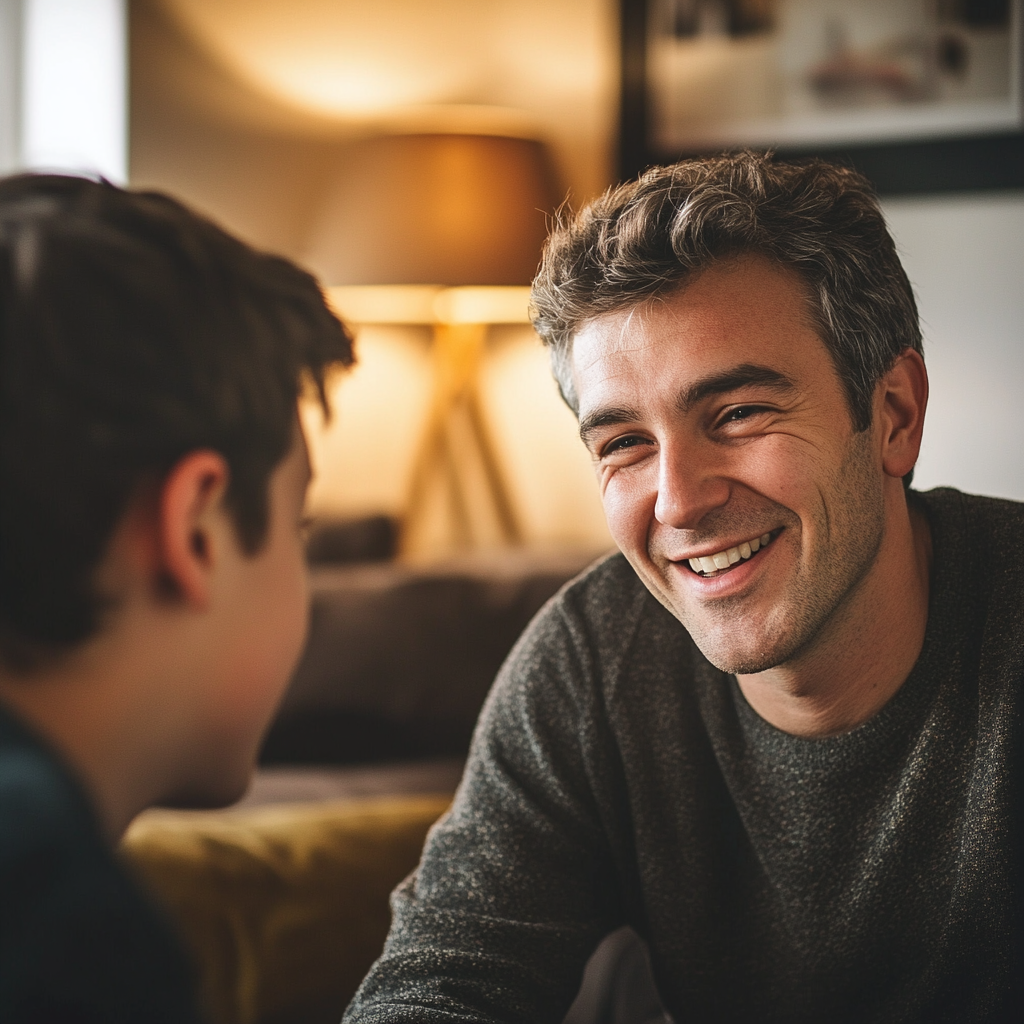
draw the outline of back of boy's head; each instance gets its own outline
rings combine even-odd
[[[20,175],[0,181],[0,664],[17,672],[84,642],[99,629],[108,599],[96,590],[95,575],[116,526],[140,487],[159,480],[186,453],[203,447],[222,453],[231,471],[226,497],[244,551],[259,550],[268,529],[268,478],[292,446],[298,392],[308,377],[324,402],[324,372],[331,363],[352,363],[351,337],[326,307],[315,279],[284,259],[256,252],[164,195],[126,192],[106,182],[58,175]]]

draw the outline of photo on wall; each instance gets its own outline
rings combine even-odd
[[[648,0],[647,23],[648,146],[652,152],[666,154],[742,146],[807,147],[955,137],[1019,131],[1022,127],[1022,0]]]

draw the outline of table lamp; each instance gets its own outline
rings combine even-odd
[[[473,503],[486,502],[503,543],[520,543],[523,532],[487,426],[479,384],[479,369],[490,324],[528,322],[528,286],[538,264],[549,214],[559,202],[547,147],[535,140],[494,135],[437,133],[380,136],[351,147],[312,232],[306,260],[320,276],[338,313],[353,324],[430,324],[433,329],[433,400],[413,467],[403,517],[402,549],[407,554],[416,549],[417,513],[431,487],[440,485],[448,506],[452,548],[469,548],[481,543],[474,526]],[[477,463],[481,485],[474,490],[466,472],[467,461]]]

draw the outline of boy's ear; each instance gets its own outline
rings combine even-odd
[[[920,449],[929,388],[926,368],[920,353],[908,348],[897,359],[893,366],[879,383],[880,416],[883,466],[889,476],[901,478],[913,468],[916,463]]]
[[[222,501],[229,483],[229,468],[223,456],[211,450],[198,450],[190,453],[177,462],[165,478],[161,489],[159,505],[159,546],[162,574],[166,582],[186,603],[203,610],[209,605],[211,574],[220,556],[219,546],[223,540],[224,511]]]

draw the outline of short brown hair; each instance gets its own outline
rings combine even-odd
[[[324,372],[331,363],[352,363],[351,336],[326,305],[315,279],[284,259],[255,251],[163,194],[125,191],[107,182],[61,175],[21,175],[0,181],[0,662],[19,669],[80,643],[96,631],[107,600],[94,587],[95,569],[134,491],[146,479],[159,479],[188,451],[208,447],[223,454],[231,472],[226,498],[244,551],[258,551],[268,530],[268,477],[291,447],[301,378],[309,376],[324,402]]]
[[[808,287],[812,317],[843,383],[855,429],[862,430],[870,426],[875,385],[907,347],[922,352],[922,342],[914,295],[869,182],[855,171],[818,160],[796,164],[775,162],[770,155],[746,152],[652,168],[635,181],[611,189],[572,218],[563,220],[550,235],[532,291],[532,322],[551,351],[553,368],[565,401],[578,412],[570,368],[572,337],[590,320],[674,290],[692,274],[721,261],[744,254],[757,254],[797,271]]]

